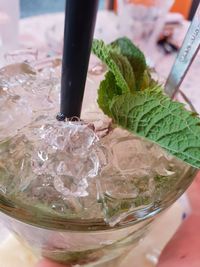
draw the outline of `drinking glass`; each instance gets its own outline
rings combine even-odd
[[[133,40],[143,51],[150,54],[152,50],[153,46],[155,46],[156,40],[163,27],[166,14],[172,5],[175,0],[118,0],[118,12],[120,23],[120,32],[122,36],[126,36]]]
[[[0,0],[0,51],[0,66],[3,66],[4,62],[3,61],[3,55],[10,50],[18,49],[17,48],[18,44],[19,24],[19,0],[5,1],[7,0]]]
[[[135,247],[147,232],[150,225],[156,217],[178,199],[191,183],[196,173],[196,169],[169,155],[156,145],[139,138],[119,128],[110,129],[110,122],[99,110],[95,101],[99,84],[103,77],[105,69],[94,68],[88,73],[85,97],[83,105],[82,119],[88,122],[86,126],[81,122],[77,122],[78,127],[87,130],[71,136],[73,140],[72,144],[68,143],[65,149],[67,154],[71,174],[66,179],[62,180],[69,169],[64,171],[57,158],[51,153],[66,141],[66,129],[74,129],[70,123],[65,129],[62,122],[55,121],[55,116],[59,106],[59,100],[61,64],[60,58],[50,58],[38,61],[32,52],[28,59],[20,63],[16,53],[12,54],[17,62],[6,66],[0,70],[0,101],[2,109],[0,139],[0,219],[9,230],[22,242],[33,250],[35,254],[58,262],[77,266],[118,266],[127,253]],[[77,181],[72,172],[79,173],[84,170],[88,174]],[[35,143],[35,136],[41,135],[47,126],[46,138]],[[51,156],[54,166],[43,165],[46,158]],[[56,130],[56,139],[52,142],[50,128]],[[94,128],[100,142],[94,143]],[[63,174],[52,178],[56,170]],[[51,141],[51,145],[44,147],[47,139]],[[28,142],[28,136],[34,143]],[[53,128],[55,125],[62,128]],[[80,143],[79,136],[84,145]],[[37,146],[36,151],[33,145]]]

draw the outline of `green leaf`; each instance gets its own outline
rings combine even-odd
[[[108,65],[109,71],[106,75],[105,80],[101,82],[98,94],[98,104],[105,114],[112,118],[114,123],[126,129],[131,132],[158,144],[170,153],[195,167],[200,168],[200,119],[197,115],[186,110],[183,104],[173,101],[165,95],[160,85],[152,79],[150,71],[149,71],[142,53],[128,39],[124,38],[116,41],[110,45],[106,46],[102,41],[95,41],[93,45],[93,52]],[[132,81],[135,74],[136,84]]]
[[[106,115],[111,116],[110,107],[111,102],[114,96],[121,95],[121,90],[117,85],[115,81],[115,78],[112,72],[108,71],[106,75],[104,80],[100,83],[100,86],[98,92],[98,96],[99,96],[97,101],[100,107]]]
[[[110,103],[109,109],[114,122],[124,128],[159,145],[170,153],[195,167],[200,168],[200,119],[192,113],[184,109],[184,105],[180,103],[172,101],[168,97],[164,95],[160,87],[152,88],[148,90],[141,91],[134,95],[129,93],[114,97]]]
[[[124,38],[120,38],[115,41],[111,44],[112,49],[113,49],[118,53],[126,57],[128,57],[127,58],[131,65],[136,78],[136,86],[137,90],[140,90],[141,85],[143,81],[144,75],[147,68],[145,57],[142,51],[131,42],[132,41],[125,37]]]
[[[99,40],[93,40],[92,50],[94,54],[106,64],[111,72],[112,72],[115,78],[117,84],[120,89],[121,87],[122,92],[130,91],[134,91],[135,89],[135,77],[131,66],[127,58],[122,55],[117,53],[113,50],[112,50],[110,46],[106,46],[103,41]]]
[[[145,70],[144,75],[143,73],[143,78],[142,82],[140,86],[141,87],[140,90],[145,90],[145,89],[150,87],[152,83],[156,82],[152,80],[150,74],[148,70]]]

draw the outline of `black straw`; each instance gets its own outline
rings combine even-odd
[[[80,117],[85,85],[90,54],[94,30],[96,20],[96,16],[98,7],[98,0],[66,0],[65,20],[64,41],[63,58],[62,67],[61,90],[61,101],[60,114],[56,117],[60,120],[64,120],[65,118]]]

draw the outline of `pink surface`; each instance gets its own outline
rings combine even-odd
[[[200,247],[200,171],[195,180],[191,186],[188,191],[189,200],[192,208],[192,212],[190,216],[186,218],[176,233],[170,241],[166,246],[161,255],[159,260],[158,267],[199,267],[200,265],[200,255],[199,251]]]

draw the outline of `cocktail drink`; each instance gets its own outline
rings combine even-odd
[[[169,115],[177,110],[181,105],[175,102],[177,106],[170,106],[170,114],[167,113],[169,98],[159,99],[160,107],[166,106],[164,115],[152,98],[139,99],[138,91],[132,93],[137,101],[135,106],[130,106],[132,102],[127,102],[126,93],[120,94],[121,84],[126,91],[127,81],[131,82],[131,74],[126,75],[122,66],[123,62],[130,60],[130,56],[124,61],[120,51],[122,43],[131,49],[136,49],[128,39],[120,39],[110,46],[105,46],[101,41],[94,41],[93,50],[108,66],[105,73],[103,64],[89,70],[81,118],[80,120],[55,121],[55,116],[59,103],[60,63],[58,59],[49,61],[51,65],[21,63],[10,65],[0,70],[1,81],[0,86],[0,103],[4,110],[1,114],[0,149],[0,202],[1,218],[6,226],[38,254],[61,263],[85,266],[104,266],[110,262],[111,266],[117,266],[116,260],[127,253],[138,243],[157,214],[171,205],[186,189],[192,181],[196,172],[195,164],[190,161],[190,146],[185,162],[169,153],[170,144],[176,141],[181,142],[179,132],[182,128],[184,138],[184,126],[178,117],[176,132]],[[150,72],[145,66],[142,78],[139,72],[135,72],[134,86],[144,88],[140,91],[145,94],[145,88],[158,86],[151,76]],[[178,140],[171,138],[164,143],[167,150],[161,149],[162,141],[166,136],[175,133]],[[198,119],[181,107],[181,114],[186,121],[189,113],[192,119]],[[180,149],[173,144],[176,149],[177,156],[186,155]],[[115,104],[114,100],[123,95],[123,101]],[[158,108],[159,114],[150,113]],[[139,49],[134,60],[138,60]],[[196,131],[195,125],[191,123],[191,127]],[[113,66],[121,61],[118,68]],[[141,134],[146,129],[146,136]],[[188,143],[190,139],[192,135],[188,135]],[[160,124],[165,118],[169,119]],[[106,80],[102,80],[106,73]],[[160,95],[157,88],[156,95]],[[165,125],[165,129],[158,130]],[[188,144],[186,140],[185,151]],[[109,55],[113,56],[108,60]],[[147,114],[151,115],[146,119]]]

